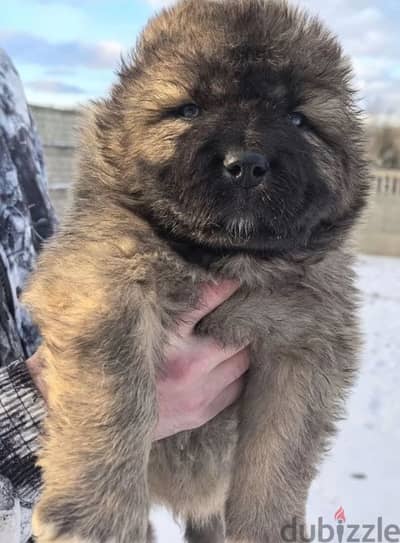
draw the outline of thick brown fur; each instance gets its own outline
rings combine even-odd
[[[152,539],[147,523],[151,503],[163,504],[188,522],[186,538],[193,543],[280,543],[282,528],[294,519],[303,524],[308,489],[343,408],[343,401],[356,373],[359,342],[349,236],[365,200],[367,185],[360,124],[350,85],[350,68],[337,42],[319,22],[280,2],[256,0],[186,0],[150,21],[129,61],[125,63],[109,98],[92,105],[84,132],[80,172],[70,213],[55,239],[47,246],[25,298],[39,323],[44,340],[41,352],[46,361],[49,410],[40,461],[43,471],[43,492],[35,513],[34,528],[38,543],[145,543]],[[155,382],[157,373],[162,371],[167,332],[176,329],[181,315],[197,305],[200,284],[232,277],[240,282],[238,293],[198,324],[197,334],[209,334],[222,344],[250,344],[251,365],[244,394],[239,402],[202,428],[152,444],[157,415]],[[264,183],[246,191],[225,178],[222,164],[227,153],[236,150],[261,152],[271,165]],[[195,104],[200,108],[192,119],[181,115],[184,104]],[[293,113],[302,113],[300,125],[293,125]]]

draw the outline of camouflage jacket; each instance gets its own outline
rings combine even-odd
[[[40,475],[34,463],[34,459],[40,422],[44,413],[44,405],[34,387],[24,361],[35,352],[39,342],[39,335],[28,314],[18,301],[27,277],[31,271],[42,241],[53,233],[55,218],[47,193],[41,148],[17,72],[4,52],[0,49],[0,543],[24,543],[30,538],[30,512],[39,489]]]

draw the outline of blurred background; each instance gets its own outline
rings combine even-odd
[[[359,257],[357,265],[363,300],[360,310],[365,341],[362,374],[349,406],[349,419],[343,423],[340,435],[312,489],[309,505],[309,521],[316,523],[318,516],[333,524],[335,512],[342,506],[350,523],[376,523],[381,516],[384,524],[400,523],[400,266],[400,3],[396,0],[305,0],[298,3],[318,15],[340,36],[346,53],[352,57],[355,71],[355,85],[359,92],[360,105],[366,112],[368,151],[373,181],[369,208],[356,235]],[[68,190],[76,170],[77,130],[81,109],[88,100],[105,94],[113,81],[120,56],[132,45],[149,16],[168,3],[158,0],[15,0],[1,3],[0,46],[10,55],[19,71],[44,147],[50,193],[61,218],[68,202]],[[177,543],[182,540],[180,528],[164,510],[154,512],[161,543]]]

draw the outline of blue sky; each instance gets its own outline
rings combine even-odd
[[[22,77],[30,103],[58,105],[69,107],[104,94],[114,79],[114,72],[121,52],[125,51],[134,43],[138,33],[148,18],[158,8],[170,2],[161,0],[7,0],[2,7],[0,26],[0,45],[11,55]],[[298,0],[298,4],[308,7],[313,13],[318,13],[341,38],[347,53],[353,57],[359,90],[364,104],[371,113],[400,116],[400,0],[324,0]]]

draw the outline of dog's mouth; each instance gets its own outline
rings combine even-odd
[[[251,215],[240,216],[231,218],[227,223],[225,227],[226,233],[232,241],[232,243],[238,242],[243,243],[249,242],[256,233],[257,229],[254,217]]]
[[[315,245],[314,233],[323,214],[327,195],[320,182],[317,191],[308,180],[292,171],[286,176],[284,171],[270,171],[267,179],[256,186],[244,186],[226,182],[218,169],[203,168],[192,165],[190,169],[176,173],[168,166],[160,172],[149,171],[152,177],[158,176],[158,198],[150,197],[144,192],[134,205],[135,211],[149,222],[156,234],[168,243],[177,252],[189,257],[194,254],[213,259],[241,254],[265,258],[285,255],[312,250],[310,244]]]

